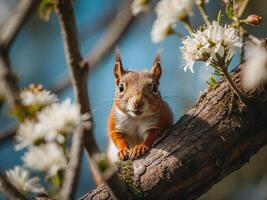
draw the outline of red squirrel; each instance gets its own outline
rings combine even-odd
[[[108,120],[108,131],[109,141],[107,153],[108,159],[112,162],[119,160],[135,159],[140,157],[146,153],[151,149],[154,142],[158,137],[162,135],[165,130],[172,125],[173,118],[170,108],[166,102],[162,99],[158,88],[159,88],[160,79],[162,72],[160,61],[160,54],[158,53],[154,61],[152,68],[149,70],[138,72],[136,71],[124,70],[119,52],[116,52],[116,61],[114,67],[114,73],[116,89],[113,105]]]

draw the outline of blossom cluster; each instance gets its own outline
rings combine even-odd
[[[225,62],[230,61],[234,53],[235,47],[241,47],[241,45],[237,30],[232,27],[228,26],[229,25],[221,26],[217,21],[213,21],[211,26],[204,28],[192,33],[183,41],[183,46],[179,49],[181,49],[182,55],[185,61],[184,70],[190,69],[193,73],[193,65],[195,61],[206,61],[208,66],[210,63],[213,67],[217,63],[223,58]]]
[[[82,126],[86,127],[90,126],[89,118],[90,118],[89,114],[81,114],[80,105],[71,103],[70,99],[64,100],[63,102],[59,102],[57,96],[49,91],[45,90],[41,85],[30,85],[29,87],[21,91],[20,96],[23,108],[28,114],[18,128],[16,138],[17,143],[15,147],[17,151],[26,148],[27,150],[22,157],[22,159],[26,168],[22,168],[18,166],[7,172],[7,176],[13,185],[23,192],[32,192],[30,193],[40,192],[38,185],[38,177],[30,178],[27,168],[36,171],[44,172],[47,177],[51,178],[58,175],[59,171],[63,171],[67,167],[68,157],[66,146],[67,144],[67,138],[68,134],[73,132],[77,127]],[[33,107],[38,110],[35,112],[28,112],[27,109],[31,110]]]
[[[175,28],[177,21],[182,21],[187,20],[188,16],[192,15],[192,10],[194,3],[198,3],[199,0],[162,0],[157,4],[156,9],[156,11],[157,17],[152,27],[151,36],[153,43],[157,43],[163,40],[169,35],[173,33],[173,29]],[[209,1],[205,0],[205,4]]]
[[[171,34],[173,29],[175,25],[178,20],[182,20],[186,18],[192,13],[192,9],[194,1],[195,0],[162,0],[157,4],[156,9],[157,18],[155,21],[152,27],[151,36],[153,43],[157,43],[161,41]]]

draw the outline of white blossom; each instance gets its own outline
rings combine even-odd
[[[81,114],[80,111],[80,105],[71,103],[70,99],[68,99],[60,103],[55,103],[48,107],[47,107],[37,114],[37,118],[40,124],[41,123],[48,131],[48,137],[52,137],[52,138],[56,135],[61,134],[65,134],[71,132],[76,128],[79,126],[90,126],[90,124],[88,120],[90,118],[89,114]]]
[[[173,25],[167,20],[166,20],[159,18],[154,23],[152,28],[151,35],[152,42],[157,43],[161,42],[163,40],[170,34],[171,34]]]
[[[29,152],[26,152],[22,158],[22,159],[25,163],[25,165],[35,170],[45,172],[49,175],[47,176],[52,176],[56,175],[58,171],[66,168],[67,164],[67,159],[64,153],[62,148],[58,145],[54,143],[46,143],[48,144],[43,144],[39,146],[30,147],[28,151]]]
[[[135,16],[142,12],[144,12],[148,10],[148,0],[134,0],[131,6],[131,9],[134,16],[135,14]]]
[[[188,16],[192,14],[192,9],[194,2],[194,0],[161,0],[157,5],[156,9],[157,17],[158,18],[168,18],[170,21],[175,22],[178,20],[182,20]]]
[[[41,140],[45,140],[44,139],[47,133],[47,131],[44,126],[43,126],[39,123],[34,122],[27,120],[25,122],[19,125],[16,136],[16,139],[18,143],[15,147],[17,151],[25,147],[30,146]]]
[[[234,49],[236,47],[240,47],[241,45],[238,35],[238,32],[233,28],[227,25],[223,26],[219,25],[216,21],[213,21],[212,25],[208,27],[203,30],[199,30],[195,32],[190,34],[183,42],[183,46],[180,48],[182,52],[185,61],[184,70],[190,69],[193,73],[193,66],[194,62],[199,60],[202,61],[206,61],[209,65],[213,61],[217,61],[218,59],[217,55],[230,59],[229,55],[233,55]]]
[[[251,44],[246,46],[248,46],[246,53],[246,57],[247,61],[244,65],[244,67],[242,73],[243,73],[242,84],[243,88],[250,91],[253,91],[257,89],[267,82],[267,50],[261,47],[254,45]]]
[[[39,193],[44,192],[44,188],[40,185],[38,177],[30,177],[29,171],[24,168],[19,166],[15,166],[14,169],[8,170],[6,173],[8,179],[14,187],[15,187],[20,191],[24,193]]]
[[[156,8],[157,18],[154,23],[152,27],[151,35],[153,43],[157,43],[161,41],[167,37],[171,32],[170,32],[174,26],[175,28],[175,24],[178,20],[182,20],[184,19],[192,13],[192,9],[194,2],[194,0],[162,0],[157,4]]]
[[[42,107],[45,106],[49,105],[58,101],[58,100],[55,94],[51,93],[50,91],[44,90],[42,86],[38,85],[30,85],[29,88],[24,89],[20,94],[20,98],[22,102],[23,105],[27,106],[34,105]]]

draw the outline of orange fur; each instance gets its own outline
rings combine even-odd
[[[157,90],[161,73],[161,69],[159,55],[156,58],[151,71],[138,72],[130,71],[126,71],[123,69],[121,60],[119,55],[117,54],[114,70],[114,74],[116,86],[116,92],[113,106],[108,119],[108,131],[110,143],[114,143],[118,150],[117,154],[118,158],[124,160],[128,158],[137,158],[143,155],[151,149],[154,142],[157,138],[163,134],[166,129],[172,125],[172,120],[173,120],[171,111],[167,103],[161,98],[160,94]],[[115,152],[107,152],[111,154]]]

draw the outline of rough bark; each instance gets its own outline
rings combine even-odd
[[[232,93],[225,81],[222,81],[215,90],[209,90],[202,95],[195,106],[168,130],[163,138],[158,141],[150,152],[144,157],[133,162],[134,174],[132,179],[140,181],[140,186],[145,195],[144,199],[195,199],[207,191],[216,183],[220,181],[227,175],[243,166],[259,149],[267,143],[267,111],[266,94],[262,94],[258,96],[259,100],[246,107],[243,107],[242,112],[229,114],[229,105],[231,105]],[[81,199],[85,200],[96,199],[112,199],[105,185],[101,186],[85,195]],[[235,81],[239,82],[241,77],[240,68],[235,73]],[[239,108],[243,106],[239,103]]]

